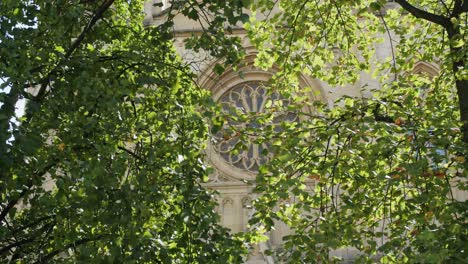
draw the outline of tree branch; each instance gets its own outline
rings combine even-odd
[[[29,189],[29,188],[22,190],[18,197],[10,201],[3,209],[0,214],[0,222],[2,222],[5,218],[10,210],[14,207],[21,198],[26,194]]]
[[[78,246],[90,242],[99,240],[105,236],[103,235],[99,235],[93,238],[86,238],[80,239],[69,244],[65,245],[65,247],[61,249],[57,249],[53,251],[41,258],[41,256],[38,261],[34,262],[37,264],[48,263],[48,261],[65,250],[69,248]]]
[[[20,247],[23,245],[34,242],[38,237],[42,235],[43,230],[47,229],[55,225],[55,221],[46,224],[39,229],[35,232],[30,234],[30,237],[10,244],[0,249],[0,255],[2,255],[9,251],[11,249]]]
[[[397,81],[398,79],[398,74],[396,65],[396,61],[395,50],[393,44],[393,39],[391,35],[390,29],[389,29],[384,16],[380,10],[379,11],[379,16],[383,23],[385,29],[387,33],[388,38],[389,38],[390,47],[392,56],[392,65],[394,73],[394,81]]]
[[[450,17],[457,17],[461,14],[465,12],[468,12],[468,0],[463,1],[461,0],[456,0],[454,6],[452,13],[451,12]]]
[[[36,239],[31,237],[31,238],[21,240],[10,244],[0,249],[0,255],[2,255],[9,251],[10,250],[19,246],[33,242]]]
[[[143,160],[143,158],[132,151],[125,148],[126,147],[118,146],[117,148],[124,151],[129,154],[133,157],[139,160]]]
[[[20,227],[15,229],[16,230],[12,230],[12,234],[14,234],[29,228],[32,227],[33,227],[43,222],[43,221],[51,219],[55,217],[56,216],[54,213],[53,215],[49,215],[47,216],[41,217],[37,219],[33,222]]]
[[[408,1],[404,0],[395,0],[402,8],[409,12],[414,16],[418,18],[422,18],[423,19],[442,26],[446,28],[451,26],[451,23],[449,19],[443,16],[434,14],[423,10],[416,7],[410,4]]]
[[[27,182],[26,187],[20,193],[18,197],[10,201],[2,210],[0,214],[0,223],[4,220],[10,210],[17,204],[20,199],[24,197],[31,188],[33,185],[33,178],[40,177],[42,176],[58,163],[58,162],[59,161],[55,160],[53,162],[39,171],[37,171],[32,175],[31,179]]]
[[[68,59],[76,49],[80,46],[87,34],[92,28],[102,17],[105,11],[113,4],[114,0],[107,0],[100,6],[88,24],[83,30],[76,40],[75,40],[65,54],[63,59]],[[39,91],[35,98],[37,100],[43,97],[47,89],[48,84],[50,83],[50,79],[57,69],[60,64],[61,63],[57,63],[57,64],[49,73],[43,80]]]

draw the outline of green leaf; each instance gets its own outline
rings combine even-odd
[[[216,63],[213,69],[213,70],[216,74],[221,75],[225,70],[224,66],[220,65],[221,64]]]

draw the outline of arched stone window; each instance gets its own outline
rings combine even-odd
[[[269,92],[262,82],[256,81],[247,81],[234,86],[225,91],[218,100],[222,107],[222,111],[235,118],[228,118],[228,121],[223,128],[215,133],[213,140],[213,149],[227,164],[247,172],[253,173],[257,172],[260,166],[269,160],[268,150],[269,146],[269,142],[255,143],[255,135],[250,135],[246,137],[248,142],[244,142],[247,147],[239,152],[235,149],[240,140],[240,134],[246,129],[259,129],[262,125],[255,118],[251,119],[246,122],[240,122],[236,120],[236,115],[239,113],[243,115],[251,115],[255,116],[264,113],[269,104],[280,101],[284,107],[289,104],[288,100],[284,99],[277,93]],[[279,129],[280,122],[292,122],[297,120],[297,115],[292,112],[283,111],[273,113],[274,117],[270,123],[275,129]]]
[[[232,114],[234,118],[236,114],[251,116],[247,121],[227,117],[224,126],[218,131],[214,132],[213,136],[208,145],[207,152],[208,160],[214,168],[218,177],[227,178],[234,180],[250,180],[254,179],[259,167],[271,158],[271,154],[267,152],[270,142],[258,143],[254,135],[246,134],[242,137],[239,133],[247,128],[259,128],[260,124],[255,118],[255,114],[268,112],[273,114],[273,118],[266,124],[279,131],[281,122],[296,121],[298,117],[292,112],[286,110],[274,111],[270,108],[270,104],[280,101],[283,106],[287,106],[290,102],[265,86],[275,73],[275,68],[268,71],[261,70],[253,66],[255,55],[253,54],[246,57],[246,65],[236,71],[228,68],[222,75],[217,75],[209,68],[201,72],[199,80],[199,85],[212,91],[212,98],[221,105],[225,114]],[[313,91],[320,91],[319,84],[305,76],[300,76],[299,87],[311,87]],[[318,100],[323,101],[322,93],[308,93],[311,101]],[[234,150],[237,143],[242,143],[245,147]]]

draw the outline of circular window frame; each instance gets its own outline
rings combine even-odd
[[[229,67],[223,74],[219,75],[213,72],[213,68],[210,68],[200,75],[198,82],[200,86],[211,91],[213,100],[217,103],[223,95],[231,89],[244,83],[253,82],[267,83],[274,75],[278,70],[274,68],[267,71],[261,70],[253,66],[255,54],[246,57],[247,65],[235,71]],[[212,142],[209,140],[207,144],[206,155],[207,153],[208,162],[212,165],[214,169],[220,172],[227,177],[237,180],[245,180],[249,181],[255,179],[257,173],[239,168],[229,163],[222,156],[216,152]],[[310,99],[314,101],[320,101],[325,102],[320,84],[304,75],[299,76],[299,87],[310,87],[313,91],[317,91],[320,93],[309,92]],[[216,65],[215,61],[212,65]],[[310,113],[314,110],[310,109]]]
[[[267,82],[273,75],[272,73],[258,70],[254,70],[252,71],[244,72],[243,77],[244,78],[240,78],[238,74],[233,76],[229,76],[229,78],[223,77],[222,85],[218,85],[211,91],[213,92],[212,97],[215,102],[219,102],[222,96],[227,93],[232,89],[241,85],[245,83],[254,82]],[[248,180],[254,180],[256,173],[245,169],[242,169],[231,164],[222,157],[215,149],[215,148],[210,140],[208,144],[209,160],[216,170],[217,169],[228,176],[233,177],[237,179]]]

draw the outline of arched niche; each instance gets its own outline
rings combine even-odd
[[[423,74],[433,77],[438,75],[440,70],[438,66],[437,65],[422,61],[416,62],[411,73],[414,74]]]

